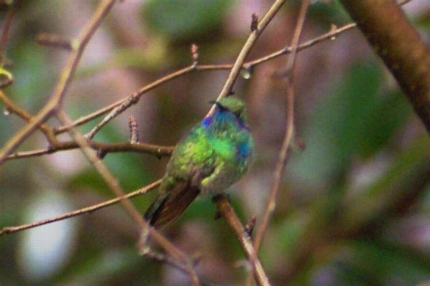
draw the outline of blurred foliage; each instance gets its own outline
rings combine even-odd
[[[319,22],[320,25],[325,28],[330,28],[330,25],[334,24],[340,26],[349,23],[351,19],[342,6],[338,0],[333,0],[331,5],[327,5],[324,1],[315,1],[310,7],[308,11],[308,17],[313,20]],[[293,6],[299,9],[301,2],[300,0],[295,0],[290,2],[292,6]]]
[[[380,95],[382,81],[380,67],[373,62],[355,64],[344,77],[340,78],[337,85],[329,95],[323,98],[321,103],[318,103],[304,136],[306,144],[306,150],[301,157],[296,157],[299,161],[292,168],[300,178],[306,178],[306,182],[315,186],[327,180],[341,176],[341,173],[347,172],[356,155],[367,158],[379,152],[400,127],[405,124],[406,120],[412,113],[407,101],[398,91]]]
[[[298,83],[304,92],[297,97],[300,127],[298,134],[307,147],[302,151],[292,150],[287,167],[287,179],[282,184],[276,211],[259,255],[274,285],[285,285],[285,274],[292,260],[309,246],[315,247],[307,257],[308,261],[294,279],[295,285],[416,285],[430,280],[430,215],[430,194],[428,184],[421,186],[429,167],[430,140],[407,101],[372,54],[359,45],[362,38],[346,33],[328,44],[321,44],[305,52],[312,64],[301,66]],[[189,43],[197,43],[206,63],[223,61],[237,53],[249,31],[250,13],[264,14],[265,4],[250,4],[245,1],[181,1],[151,0],[136,4],[124,1],[113,8],[108,23],[96,33],[95,48],[89,47],[73,83],[64,106],[72,118],[76,119],[129,95],[140,87],[167,74],[178,64],[190,65]],[[63,226],[54,223],[49,231],[44,228],[0,237],[0,285],[188,285],[187,280],[171,268],[135,254],[135,225],[119,205],[65,221]],[[0,168],[0,227],[22,224],[52,215],[52,211],[62,212],[95,204],[113,197],[100,176],[78,151],[64,151],[40,157],[8,161]],[[37,30],[76,36],[98,1],[62,1],[52,4],[45,1],[23,1],[16,17],[8,46],[8,59],[14,64],[8,69],[16,81],[4,91],[16,103],[34,115],[46,102],[59,76],[66,52],[36,45],[33,38]],[[176,79],[145,95],[129,112],[138,118],[141,141],[158,144],[174,144],[183,133],[204,115],[208,108],[207,102],[221,89],[226,73],[221,71],[207,73],[202,71]],[[192,204],[182,218],[164,233],[192,257],[199,257],[198,274],[209,285],[243,285],[247,273],[242,250],[223,219],[213,221],[216,210],[209,197],[203,197]],[[108,153],[103,161],[126,192],[135,190],[161,177],[167,160],[143,154]],[[267,112],[263,103],[285,97],[285,92],[267,75],[285,64],[283,57],[254,68],[251,79],[237,81],[235,93],[246,99],[254,117],[261,120]],[[290,35],[285,24],[296,16],[299,1],[291,1],[260,39],[253,57],[264,56],[282,46]],[[309,10],[308,35],[318,36],[332,23],[339,25],[349,19],[336,0],[330,5],[317,0]],[[264,206],[272,178],[275,162],[268,156],[260,155],[254,168],[255,177],[245,186],[256,190],[253,200]],[[95,139],[107,144],[128,141],[126,116],[121,116],[103,128]],[[278,153],[285,126],[262,124],[270,129],[267,138],[258,137],[262,133],[254,129],[259,150]],[[4,144],[25,123],[12,114],[0,116],[0,143]],[[244,186],[240,183],[232,188],[232,205],[245,223],[248,219],[245,214],[257,214],[235,190]],[[411,19],[425,36],[429,34],[429,5],[423,3],[425,12]],[[22,150],[46,148],[46,140],[37,134],[22,146]],[[155,196],[155,192],[132,200],[142,213]],[[37,237],[37,231],[67,235],[58,243],[50,243],[42,236]],[[284,107],[268,114],[272,118],[284,118]],[[319,55],[335,69],[312,62]],[[85,133],[96,124],[97,120],[78,129]],[[245,23],[238,35],[230,25]],[[40,243],[40,249],[24,250],[31,243]],[[29,271],[42,265],[46,271],[35,274]],[[332,77],[314,77],[315,71]],[[99,54],[108,54],[104,60],[97,61]],[[344,45],[335,53],[329,53],[338,45]],[[344,237],[335,232],[343,227]],[[316,84],[318,89],[307,88]],[[121,17],[119,9],[127,16]]]
[[[146,24],[153,32],[166,35],[169,39],[174,40],[197,38],[209,34],[220,26],[226,13],[233,2],[232,0],[180,0],[176,1],[162,0],[150,0],[142,6],[142,17]]]

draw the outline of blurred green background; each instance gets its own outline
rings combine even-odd
[[[430,279],[430,141],[428,135],[394,81],[369,48],[361,34],[355,29],[299,53],[296,83],[296,132],[286,171],[277,200],[277,208],[265,238],[260,256],[273,285],[285,285],[286,278],[293,285],[426,285]],[[64,103],[65,111],[76,119],[128,96],[143,86],[191,63],[190,44],[198,44],[201,64],[233,63],[249,32],[251,13],[263,16],[273,1],[194,0],[180,1],[157,0],[139,1],[119,1],[89,43]],[[42,227],[0,237],[0,285],[189,285],[187,277],[173,268],[136,255],[135,225],[120,206],[113,206],[96,212]],[[37,157],[8,161],[0,167],[0,227],[17,225],[50,217],[110,199],[113,195],[81,153],[73,150]],[[41,32],[57,34],[67,39],[76,36],[96,8],[98,1],[35,1],[21,1],[12,24],[7,55],[16,82],[4,91],[15,103],[34,114],[46,103],[65,63],[68,52],[35,44],[35,36]],[[273,179],[274,169],[285,131],[285,82],[272,75],[286,67],[286,57],[280,57],[255,67],[249,79],[239,78],[234,89],[237,96],[245,100],[257,146],[257,160],[248,174],[230,190],[233,205],[245,223],[251,216],[261,217]],[[221,89],[228,74],[226,70],[193,72],[166,83],[144,95],[139,102],[109,124],[94,139],[106,143],[128,141],[128,119],[131,114],[137,118],[140,141],[163,145],[173,145],[189,128],[203,117]],[[237,240],[223,220],[214,220],[215,207],[207,197],[196,201],[176,224],[165,232],[167,237],[192,257],[201,257],[195,271],[206,285],[244,285],[248,272]],[[135,153],[116,153],[105,156],[104,162],[128,193],[162,177],[167,158]],[[250,59],[259,58],[284,47],[291,39],[300,1],[288,1],[251,51]],[[312,3],[301,40],[310,40],[328,31],[331,24],[342,25],[350,21],[336,0],[330,4],[321,2]],[[430,39],[430,3],[425,0],[414,0],[404,7],[410,20],[428,43]],[[0,144],[4,145],[25,123],[14,115],[2,114],[0,118]],[[46,148],[48,142],[37,132],[20,147],[20,151]],[[151,193],[132,200],[143,213],[156,194]],[[78,128],[85,133],[98,123],[99,119]],[[3,28],[8,7],[2,6],[0,12]],[[58,126],[58,121],[50,120],[50,124]]]

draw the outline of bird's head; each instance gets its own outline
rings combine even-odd
[[[233,113],[236,117],[242,121],[246,122],[247,121],[247,117],[244,102],[234,97],[230,96],[231,97],[226,97],[222,98],[215,102],[215,103],[217,107],[220,111],[227,111]]]

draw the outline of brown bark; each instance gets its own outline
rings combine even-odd
[[[393,0],[341,0],[342,4],[357,24],[359,28],[366,38],[373,49],[379,56],[393,75],[404,93],[408,98],[417,114],[425,126],[428,132],[430,132],[430,49],[425,45],[417,31],[408,21],[400,6]]]

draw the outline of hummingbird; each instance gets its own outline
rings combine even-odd
[[[244,102],[231,96],[222,98],[215,102],[215,111],[206,117],[186,134],[177,144],[167,165],[166,171],[158,190],[159,194],[155,201],[150,205],[144,216],[145,220],[152,226],[158,229],[162,229],[174,222],[186,209],[199,194],[210,195],[214,196],[222,193],[242,176],[250,166],[254,155],[254,142],[247,121],[247,116]]]

